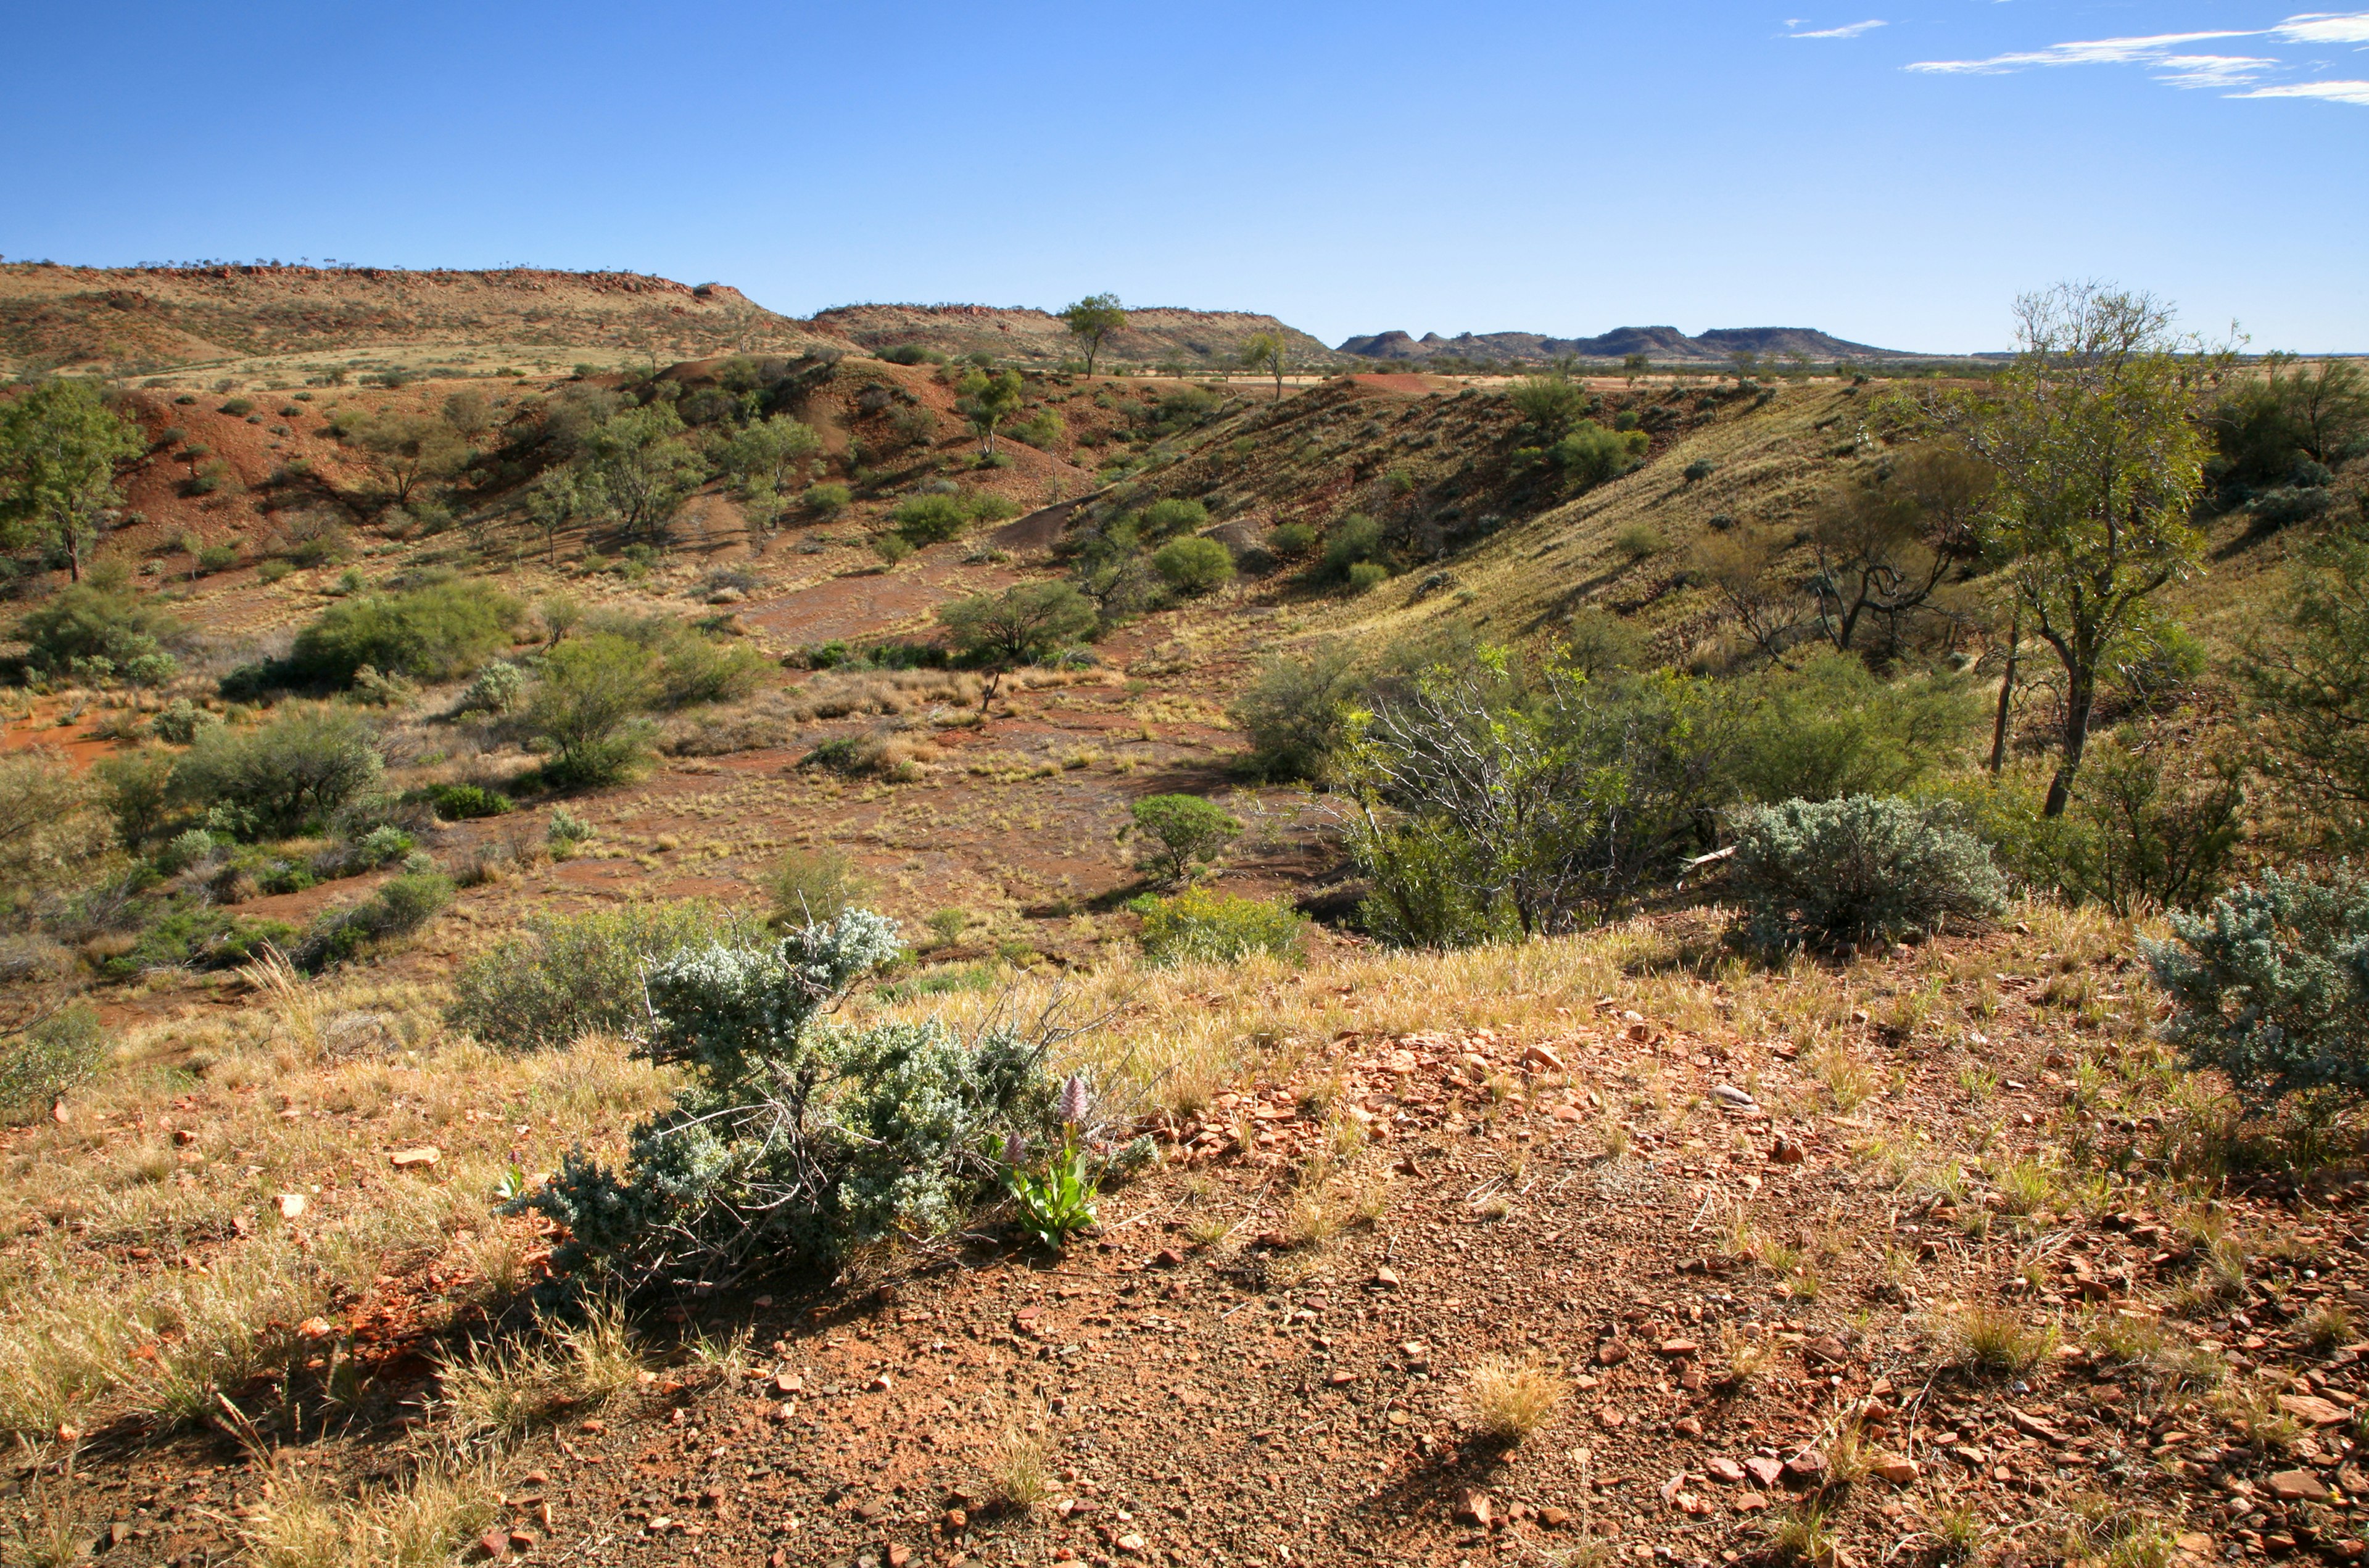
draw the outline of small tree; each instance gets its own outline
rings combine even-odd
[[[1059,315],[1071,334],[1081,341],[1085,349],[1087,375],[1093,376],[1095,359],[1107,336],[1126,327],[1127,316],[1115,293],[1104,292],[1089,296],[1070,305]]]
[[[659,402],[611,418],[587,437],[583,473],[589,482],[580,494],[627,532],[657,540],[705,475],[704,464],[683,441],[684,426],[670,404]]]
[[[1978,516],[1988,498],[1992,476],[1987,466],[1962,451],[1940,442],[1917,446],[1880,475],[1845,486],[1831,495],[1814,516],[1809,532],[1817,567],[1809,585],[1819,610],[1819,627],[1838,651],[1852,651],[1863,626],[1872,624],[1883,628],[1882,656],[1899,648],[1907,625],[1926,610],[1951,567],[1978,553]]]
[[[1525,377],[1507,395],[1515,407],[1539,433],[1542,443],[1551,443],[1571,429],[1586,412],[1592,399],[1583,385],[1561,371]]]
[[[0,544],[11,534],[26,535],[66,562],[72,580],[80,581],[86,563],[119,505],[115,466],[139,454],[144,447],[137,428],[113,412],[94,383],[63,378],[42,383],[17,398],[0,404]]]
[[[1633,386],[1637,379],[1650,371],[1650,361],[1648,356],[1641,352],[1631,352],[1623,357],[1623,372],[1630,385]]]
[[[1003,421],[1020,408],[1024,395],[1024,381],[1017,370],[1008,370],[996,374],[981,369],[966,375],[958,384],[958,407],[969,421],[974,433],[980,438],[982,453],[991,455],[996,452],[996,433]]]
[[[626,637],[605,633],[566,640],[545,655],[542,680],[528,699],[527,722],[555,753],[544,771],[555,783],[603,785],[624,776],[644,754],[641,715],[658,699],[658,688],[652,652]]]
[[[372,419],[357,432],[356,441],[369,464],[382,476],[395,505],[406,505],[418,485],[457,473],[468,456],[466,445],[453,427],[442,419],[424,414],[391,414]]]
[[[811,427],[789,416],[777,416],[744,427],[725,444],[721,456],[725,471],[737,478],[745,490],[786,494],[806,477],[807,464],[823,452],[822,437]]]
[[[1241,351],[1241,361],[1244,367],[1271,373],[1275,382],[1276,402],[1281,398],[1283,378],[1288,363],[1288,346],[1282,335],[1260,330],[1246,338]]]
[[[2285,777],[2297,784],[2340,836],[2369,837],[2369,542],[2340,538],[2322,546],[2273,632],[2249,651],[2242,670],[2272,722],[2264,738]]]
[[[957,653],[983,662],[990,676],[983,691],[981,710],[984,714],[999,685],[1001,675],[1014,666],[1038,659],[1093,633],[1099,618],[1092,602],[1069,582],[1023,582],[996,595],[979,594],[939,607],[937,614]]]
[[[0,913],[10,913],[20,899],[79,882],[114,843],[115,834],[101,792],[61,758],[39,751],[20,750],[0,754]]]
[[[1152,555],[1151,565],[1164,580],[1183,593],[1196,596],[1213,591],[1233,579],[1235,569],[1230,553],[1218,540],[1194,536],[1173,540]]]
[[[1147,797],[1135,803],[1131,808],[1134,833],[1146,842],[1144,866],[1179,884],[1189,880],[1198,867],[1212,862],[1242,830],[1240,821],[1210,802],[1196,796],[1172,794]]]
[[[2009,557],[2010,589],[2026,624],[2054,650],[2066,676],[2060,757],[2043,810],[2052,818],[2065,810],[2085,750],[2101,670],[2112,650],[2143,628],[2154,593],[2198,568],[2203,540],[2188,518],[2201,482],[2207,444],[2199,421],[2203,381],[2192,341],[2174,336],[2170,308],[2148,295],[2077,283],[2018,301],[2020,355],[1989,390],[1944,393],[1929,405],[1929,415],[1998,475],[1985,516],[1995,549]]]

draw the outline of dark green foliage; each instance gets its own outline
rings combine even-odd
[[[369,594],[334,605],[297,635],[287,663],[292,678],[343,687],[366,665],[381,673],[437,681],[457,679],[508,646],[524,612],[520,601],[485,583],[455,579],[428,584],[394,594]]]
[[[450,878],[432,871],[401,873],[383,881],[370,899],[353,907],[330,911],[317,919],[291,955],[292,960],[307,971],[317,971],[353,960],[373,945],[418,932],[452,901],[455,890]]]
[[[673,1105],[635,1127],[624,1171],[609,1169],[580,1150],[570,1152],[557,1176],[522,1202],[565,1227],[571,1240],[554,1256],[561,1272],[600,1271],[629,1287],[658,1276],[738,1273],[750,1266],[830,1265],[851,1248],[895,1237],[928,1241],[950,1232],[1049,1124],[1054,1091],[1042,1064],[1044,1042],[999,1025],[967,1042],[936,1020],[852,1029],[827,1024],[819,1015],[857,979],[898,953],[894,924],[864,910],[850,910],[830,925],[794,931],[776,945],[702,945],[651,966],[645,981],[652,1017],[639,1052],[688,1072]]]
[[[1642,430],[1620,432],[1608,429],[1591,420],[1583,420],[1547,450],[1552,462],[1582,487],[1600,484],[1626,472],[1642,459],[1650,445],[1650,437]]]
[[[253,412],[254,406],[251,400],[244,397],[232,397],[220,406],[219,412],[241,418]]]
[[[1304,559],[1314,553],[1319,544],[1319,536],[1315,529],[1307,523],[1295,521],[1283,524],[1275,529],[1268,538],[1268,547],[1275,555],[1287,560]]]
[[[2220,898],[2202,916],[2172,915],[2173,941],[2140,943],[2157,983],[2170,995],[2176,1010],[2165,1032],[2192,1067],[2222,1070],[2250,1105],[2269,1105],[2289,1093],[2324,1093],[2352,1102],[2369,1090],[2369,882],[2345,864],[2326,877],[2269,872],[2259,887],[2246,885]]]
[[[1347,591],[1354,595],[1369,592],[1388,580],[1390,575],[1388,567],[1379,561],[1361,561],[1349,566],[1343,580]]]
[[[40,1113],[55,1099],[88,1078],[105,1059],[106,1050],[97,1011],[86,1003],[75,1002],[24,1026],[0,1035],[0,1122],[19,1122]]]
[[[1872,675],[1858,658],[1826,652],[1792,671],[1772,670],[1750,684],[1731,689],[1741,708],[1729,761],[1736,798],[1767,803],[1797,798],[1823,800],[1851,795],[1889,795],[1900,792],[1926,773],[1948,762],[1948,742],[1964,733],[1981,701],[1963,681],[1921,675],[1889,682]]]
[[[1545,442],[1551,442],[1570,429],[1595,405],[1595,399],[1583,384],[1562,373],[1526,376],[1508,395],[1510,401]]]
[[[1286,958],[1296,954],[1309,921],[1283,901],[1230,897],[1196,887],[1170,898],[1141,897],[1127,905],[1141,919],[1140,944],[1145,961],[1156,967],[1189,962],[1233,963],[1258,952]]]
[[[1162,546],[1151,557],[1152,568],[1172,587],[1184,594],[1196,596],[1211,592],[1230,581],[1235,574],[1231,554],[1217,540],[1199,537],[1177,538]]]
[[[180,634],[181,624],[127,592],[107,589],[92,584],[76,584],[21,616],[15,635],[30,645],[26,662],[36,670],[63,673],[76,661],[104,659],[115,667],[160,651],[163,642]]]
[[[566,639],[546,655],[541,679],[529,696],[525,715],[527,726],[550,747],[554,756],[543,767],[544,777],[560,786],[596,786],[614,783],[630,773],[647,753],[647,723],[640,717],[659,697],[657,661],[647,648],[626,636],[606,632]]]
[[[802,503],[807,510],[815,517],[827,520],[837,515],[850,504],[853,498],[852,491],[845,484],[828,482],[809,486],[803,494]]]
[[[1334,525],[1326,542],[1322,561],[1322,574],[1337,580],[1346,580],[1355,566],[1377,561],[1382,550],[1381,526],[1372,518],[1361,513],[1350,513]]]
[[[587,1034],[638,1035],[648,1022],[640,977],[647,965],[683,949],[716,941],[737,946],[760,939],[762,926],[743,912],[697,901],[627,906],[577,914],[532,913],[521,930],[469,958],[456,975],[449,1019],[481,1040],[515,1050],[566,1047]]]
[[[2210,423],[2217,452],[2208,471],[2226,490],[2234,487],[2240,497],[2257,487],[2292,486],[2302,464],[2329,468],[2369,446],[2369,383],[2356,364],[2338,357],[2300,367],[2293,356],[2272,355],[2261,378],[2236,381],[2214,411]]]
[[[1002,664],[1020,664],[1041,658],[1093,633],[1098,618],[1093,603],[1070,583],[1037,581],[1019,584],[994,595],[981,594],[940,606],[936,613],[955,648],[966,657]]]
[[[1730,873],[1749,914],[1751,937],[1765,946],[1782,947],[1802,943],[1883,943],[1936,933],[1950,919],[1968,921],[1995,914],[2005,905],[2006,888],[1983,842],[1940,808],[1894,798],[1857,795],[1831,801],[1796,800],[1744,808],[1737,816]]]
[[[2249,651],[2241,672],[2270,721],[2264,736],[2283,776],[2299,787],[2340,841],[2369,841],[2369,540],[2344,538],[2329,542],[2315,555],[2272,631]]]
[[[203,729],[173,768],[172,793],[183,803],[236,825],[243,836],[288,836],[326,817],[376,782],[383,764],[368,727],[352,714],[326,708],[291,709],[259,727],[211,726]]]
[[[101,802],[114,821],[122,844],[136,849],[158,834],[169,819],[173,806],[172,779],[176,758],[161,747],[148,746],[103,757],[92,765],[92,776],[99,789]]]
[[[219,968],[234,967],[258,957],[267,945],[285,949],[296,935],[295,927],[276,920],[246,920],[206,905],[186,904],[170,909],[143,929],[131,951],[102,958],[97,967],[106,979],[130,980],[149,970],[183,967]]]
[[[1199,867],[1213,861],[1242,830],[1242,823],[1215,805],[1197,796],[1173,794],[1145,797],[1131,807],[1133,831],[1145,845],[1144,865],[1172,881],[1187,881]]]
[[[947,357],[944,352],[913,344],[895,345],[880,352],[878,358],[888,362],[909,366],[925,363],[943,364],[947,362]]]
[[[475,785],[456,784],[438,785],[422,792],[423,797],[440,818],[449,822],[504,815],[514,809],[514,802],[505,794]]]
[[[2157,751],[2132,750],[2112,737],[2092,744],[2066,822],[2059,887],[2076,899],[2095,899],[2124,918],[2149,907],[2194,908],[2219,892],[2246,829],[2244,769],[2230,758],[2181,756],[2168,772]]]
[[[919,547],[949,540],[958,536],[972,521],[971,512],[956,496],[933,494],[914,497],[899,504],[891,513],[898,533],[910,544]]]
[[[1172,498],[1157,501],[1142,510],[1139,521],[1142,536],[1150,540],[1158,540],[1195,532],[1207,525],[1208,514],[1206,505],[1199,500]]]
[[[1257,776],[1273,781],[1318,778],[1327,756],[1344,737],[1346,707],[1356,692],[1354,647],[1335,641],[1270,657],[1247,690],[1229,710],[1229,716],[1249,739],[1248,766]]]

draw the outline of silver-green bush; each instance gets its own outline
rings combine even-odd
[[[622,1171],[573,1150],[554,1179],[521,1202],[566,1227],[571,1239],[554,1257],[559,1270],[607,1273],[630,1288],[658,1277],[716,1277],[753,1264],[825,1263],[864,1243],[942,1237],[1004,1173],[1001,1157],[1047,1128],[1055,1090],[1043,1067],[1044,1040],[997,1025],[967,1041],[936,1019],[852,1029],[825,1024],[818,1015],[856,979],[899,952],[894,921],[854,909],[772,944],[691,947],[652,965],[646,975],[650,1020],[636,1054],[685,1069],[690,1079],[670,1107],[636,1126]]]
[[[2249,1104],[2269,1105],[2289,1093],[2329,1092],[2352,1099],[2369,1091],[2369,881],[2346,864],[2327,878],[2266,873],[2260,887],[2242,886],[2216,899],[2203,915],[2172,914],[2170,942],[2141,942],[2142,952],[2176,1009],[2165,1030],[2192,1067],[2220,1069]]]
[[[1731,873],[1747,910],[1751,935],[1763,945],[1884,941],[1934,933],[1951,918],[1969,921],[1997,912],[2005,904],[2005,885],[1982,841],[1940,809],[1890,797],[1858,795],[1832,801],[1798,800],[1742,809],[1735,820]]]

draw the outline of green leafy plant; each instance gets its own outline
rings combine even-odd
[[[715,940],[737,945],[758,941],[763,927],[744,911],[729,910],[703,900],[639,905],[574,914],[532,913],[521,930],[468,958],[455,975],[449,1020],[483,1041],[514,1050],[564,1047],[589,1034],[634,1035],[647,1024],[640,977],[647,965]]]
[[[1298,952],[1309,922],[1285,901],[1230,897],[1196,887],[1168,898],[1147,896],[1131,901],[1127,907],[1141,918],[1140,943],[1145,962],[1156,966],[1190,962],[1230,963],[1258,952],[1287,957]]]
[[[1151,565],[1160,577],[1178,591],[1196,597],[1215,590],[1231,580],[1235,570],[1230,553],[1217,540],[1195,536],[1172,540],[1151,555]]]
[[[1242,830],[1240,821],[1202,797],[1181,795],[1163,795],[1146,797],[1130,807],[1134,832],[1145,844],[1145,867],[1176,883],[1188,880],[1199,866],[1209,863]]]
[[[1017,1207],[1019,1229],[1047,1251],[1059,1252],[1071,1237],[1095,1224],[1096,1185],[1090,1172],[1088,1158],[1072,1131],[1048,1159],[1041,1173],[1029,1171],[1017,1162],[1024,1148],[1017,1137],[996,1152],[1006,1162],[1002,1184]]]

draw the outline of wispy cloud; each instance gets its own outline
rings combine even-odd
[[[2369,87],[2352,80],[2261,85],[2261,77],[2301,69],[2288,61],[2260,55],[2200,52],[2193,46],[2235,39],[2261,39],[2286,44],[2369,44],[2369,12],[2297,14],[2266,29],[2159,34],[2066,42],[1975,59],[1921,61],[1906,66],[1911,72],[1948,74],[2000,74],[2039,68],[2087,65],[2134,65],[2149,70],[2160,83],[2180,88],[2223,90],[2233,98],[2309,98],[2369,106]]]
[[[2369,43],[2369,13],[2348,14],[2305,14],[2291,17],[2268,30],[2283,40],[2300,42]]]
[[[2265,86],[2230,96],[2244,98],[2315,98],[2369,108],[2369,81],[2321,81]]]
[[[1889,24],[1883,19],[1870,19],[1817,30],[1789,32],[1789,37],[1801,40],[1844,40],[1855,38]],[[1789,21],[1789,27],[1799,25]]]
[[[1942,74],[2000,74],[2038,67],[2097,64],[2156,63],[2183,45],[2258,35],[2240,31],[2204,31],[2069,42],[2033,51],[2005,53],[1978,60],[1917,62],[1907,66],[1910,71]]]
[[[2187,88],[2227,88],[2251,86],[2258,77],[2280,68],[2283,63],[2271,57],[2175,54],[2163,57],[2155,63],[2157,79],[2169,85]]]

